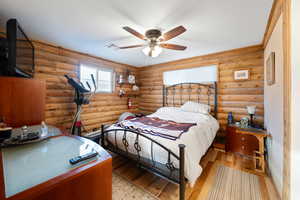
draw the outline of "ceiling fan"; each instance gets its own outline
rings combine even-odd
[[[163,43],[171,39],[176,37],[181,34],[185,32],[186,30],[183,26],[179,26],[165,33],[162,33],[161,30],[157,29],[151,29],[146,31],[145,35],[142,34],[127,26],[126,25],[123,29],[135,36],[147,42],[147,44],[141,44],[128,46],[118,47],[120,49],[125,49],[141,47],[147,47],[143,49],[144,54],[151,57],[156,57],[162,52],[162,48],[164,48],[174,50],[179,50],[183,51],[187,48],[186,46],[176,45],[177,44]]]

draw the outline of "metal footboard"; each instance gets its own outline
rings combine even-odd
[[[185,200],[185,178],[184,174],[185,156],[185,144],[179,144],[179,156],[164,146],[146,135],[142,134],[137,131],[126,129],[119,128],[117,129],[105,129],[103,124],[101,130],[100,143],[102,147],[110,151],[125,157],[135,162],[138,166],[159,176],[165,178],[174,183],[179,184],[179,200]],[[162,163],[155,161],[153,149],[154,149],[154,145],[167,153],[168,158],[166,163]],[[148,140],[150,144],[151,159],[143,157],[141,153],[144,147],[140,145],[141,138]],[[117,134],[119,134],[122,133],[122,145],[118,144],[117,138]],[[135,139],[132,147],[129,146],[128,137],[134,137]],[[175,167],[173,162],[174,160],[179,162],[179,168]],[[135,150],[135,153],[129,151],[130,148]],[[110,135],[111,140],[108,140],[108,135]]]

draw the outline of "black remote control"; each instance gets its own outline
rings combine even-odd
[[[98,155],[98,152],[90,152],[92,153],[88,153],[84,155],[75,157],[69,160],[70,164],[71,164],[73,165],[85,160],[92,158]]]

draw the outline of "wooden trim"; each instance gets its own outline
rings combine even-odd
[[[290,181],[291,175],[290,177],[291,159],[290,155],[291,149],[291,0],[283,0],[283,44],[284,66],[284,107],[283,105],[284,111],[284,151],[283,176],[283,180],[282,199],[290,199]]]
[[[275,188],[275,182],[273,176],[270,175],[270,171],[268,172],[269,174],[268,175],[270,178],[270,180],[272,184],[273,188],[275,191],[276,193],[276,195],[279,199],[280,195],[280,194],[277,188],[276,186]],[[267,163],[269,162],[266,162],[267,166],[268,164]],[[269,171],[269,168],[268,169]]]
[[[274,0],[273,4],[269,17],[266,29],[264,35],[264,37],[262,43],[264,48],[265,48],[270,38],[280,16],[282,12],[282,9],[283,5],[282,5],[284,0]]]

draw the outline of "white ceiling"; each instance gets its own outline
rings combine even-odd
[[[136,66],[143,66],[212,53],[261,43],[271,8],[274,0],[147,0],[33,0],[0,0],[0,25],[4,26],[8,18],[17,18],[24,30],[30,38],[45,41],[50,43],[115,61]],[[134,37],[122,29],[123,26],[129,26],[143,33],[150,28],[158,28],[167,31],[179,25],[183,25],[188,31],[168,42],[184,45],[188,47],[184,52],[164,49],[161,55],[156,58],[147,57],[141,52],[142,48],[119,50],[106,47],[112,43],[120,46],[144,43],[139,39]]]

